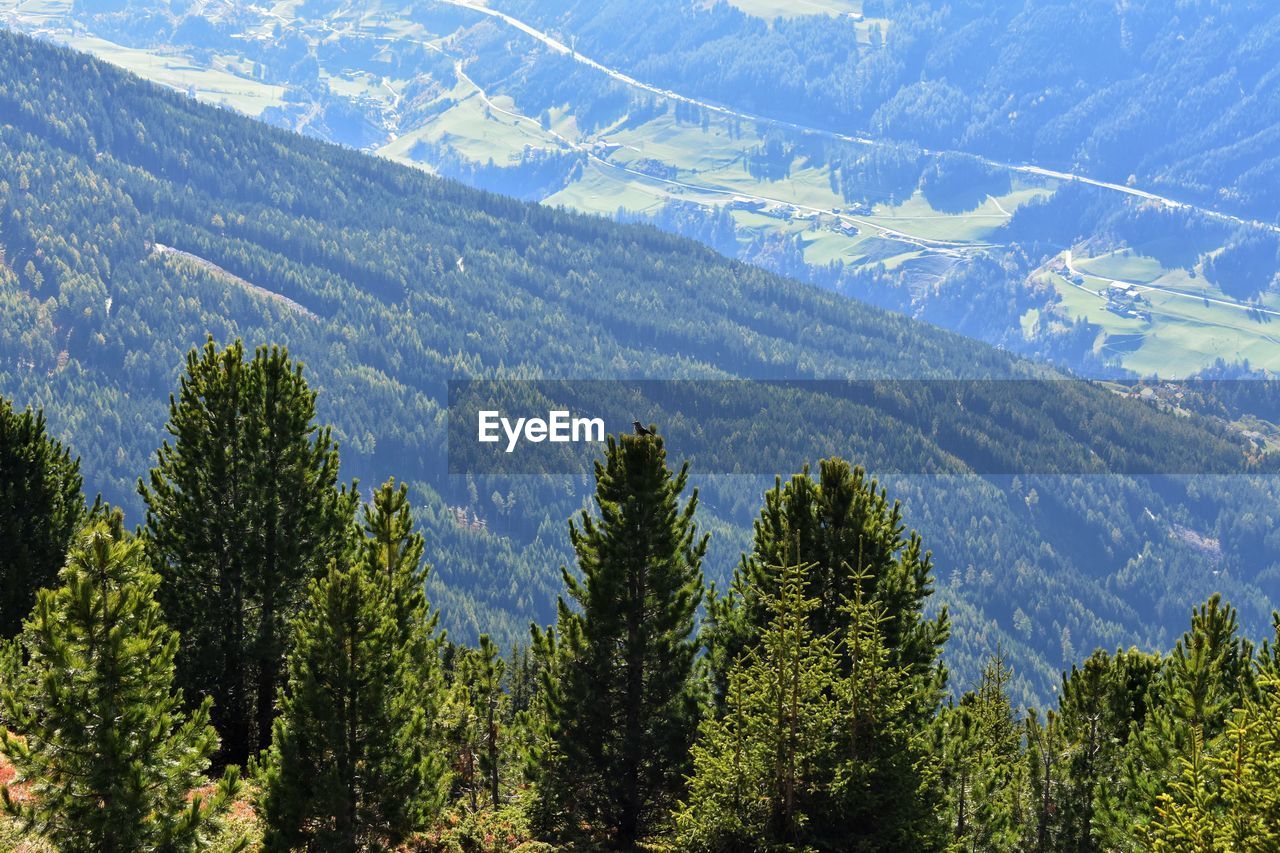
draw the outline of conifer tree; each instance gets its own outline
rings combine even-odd
[[[595,835],[627,848],[665,819],[680,789],[699,714],[700,692],[695,673],[694,619],[703,591],[700,566],[708,541],[695,533],[696,492],[682,508],[679,501],[688,481],[687,465],[674,475],[668,467],[662,437],[655,435],[610,437],[604,461],[596,464],[597,519],[584,510],[580,522],[569,527],[580,573],[563,572],[574,609],[561,599],[554,644],[559,678],[548,685],[546,699],[548,732],[535,812],[545,831],[568,833],[585,824]]]
[[[1199,727],[1193,727],[1189,743],[1189,755],[1178,759],[1178,774],[1169,782],[1167,790],[1158,795],[1150,822],[1139,829],[1136,836],[1145,840],[1148,849],[1161,852],[1214,853],[1220,850],[1236,848],[1221,847],[1217,842],[1217,813],[1221,808],[1221,792],[1210,761],[1206,757],[1203,736]]]
[[[1257,851],[1280,849],[1280,681],[1277,677],[1275,647],[1266,642],[1256,660],[1256,684],[1244,692],[1220,733],[1208,739],[1204,722],[1192,722],[1188,749],[1177,755],[1175,773],[1156,798],[1150,822],[1136,831],[1137,838],[1152,850]],[[1199,614],[1204,624],[1212,621],[1215,611],[1212,600]],[[1272,615],[1280,637],[1280,614]]]
[[[1215,744],[1226,729],[1234,708],[1242,707],[1256,690],[1252,643],[1239,636],[1236,611],[1215,595],[1193,613],[1191,629],[1181,638],[1148,689],[1146,717],[1127,743],[1114,781],[1098,789],[1095,831],[1104,850],[1137,846],[1147,832],[1147,825],[1156,815],[1157,801],[1169,791],[1195,753]]]
[[[509,701],[502,684],[505,665],[489,635],[481,635],[477,649],[460,648],[454,651],[452,682],[446,712],[450,750],[454,756],[455,788],[459,794],[468,798],[472,811],[478,810],[483,802],[493,808],[498,808],[501,802],[502,773],[507,745],[505,735],[509,706]]]
[[[384,578],[389,588],[394,616],[406,640],[415,636],[434,636],[435,622],[431,626],[432,630],[424,633],[420,631],[419,621],[428,610],[425,595],[425,586],[428,570],[423,561],[425,549],[425,538],[414,530],[407,484],[397,485],[392,478],[376,490],[362,511],[364,537],[361,543],[365,558],[372,568]]]
[[[844,635],[836,650],[846,669],[834,684],[836,720],[831,737],[836,747],[829,789],[832,794],[820,813],[815,808],[813,839],[824,849],[933,849],[941,844],[943,826],[936,816],[941,793],[927,727],[919,726],[913,716],[921,700],[918,691],[933,692],[933,682],[913,678],[909,666],[897,662],[886,641],[884,627],[889,620],[882,604],[867,595],[871,586],[862,574],[853,576],[852,595],[844,601]]]
[[[1136,651],[1118,651],[1113,655],[1100,650],[1063,677],[1059,700],[1058,722],[1064,743],[1066,766],[1056,797],[1058,810],[1049,832],[1056,849],[1086,853],[1101,850],[1095,831],[1095,805],[1100,791],[1109,791],[1118,775],[1123,754],[1130,735],[1146,720],[1148,691],[1160,668],[1160,657]]]
[[[23,621],[33,608],[38,589],[54,585],[72,539],[85,513],[79,464],[62,445],[47,435],[43,412],[16,412],[8,401],[0,397],[0,544],[0,639],[13,637],[20,631]]]
[[[447,784],[436,725],[441,689],[434,615],[429,614],[425,597],[408,591],[421,585],[424,569],[417,563],[422,541],[410,530],[402,492],[389,483],[378,492],[365,517],[366,536],[351,546],[351,554],[332,563],[325,577],[311,583],[307,607],[293,621],[293,644],[288,659],[288,684],[281,700],[272,743],[262,761],[260,806],[267,827],[264,849],[348,851],[394,845],[425,825],[443,803]]]
[[[492,807],[496,808],[500,805],[501,783],[502,743],[500,739],[500,729],[504,712],[505,696],[502,686],[505,664],[498,653],[498,648],[488,635],[481,635],[477,652],[476,688],[474,692],[482,734],[480,767]]]
[[[4,717],[13,734],[0,727],[0,748],[11,758],[30,796],[20,801],[3,788],[3,806],[30,829],[46,836],[62,851],[118,851],[199,849],[211,824],[226,810],[239,785],[236,771],[229,769],[211,797],[188,796],[207,782],[205,775],[218,738],[209,722],[210,700],[206,698],[192,714],[181,711],[181,697],[172,686],[178,638],[164,623],[155,596],[159,580],[143,558],[140,542],[126,537],[118,515],[109,521],[95,521],[79,536],[60,575],[61,587],[43,591],[20,639],[28,661],[0,691]]]
[[[1249,698],[1233,715],[1215,761],[1222,788],[1223,813],[1218,823],[1219,845],[1226,849],[1280,849],[1280,683],[1273,674],[1267,672],[1260,681],[1258,698]]]
[[[399,642],[406,647],[409,659],[415,663],[409,674],[418,680],[423,702],[438,702],[444,690],[440,659],[439,613],[430,607],[425,590],[430,568],[424,561],[425,538],[414,528],[407,484],[397,486],[393,477],[378,488],[362,510],[363,536],[360,540],[360,552],[364,560],[387,588],[390,612],[398,628]],[[437,709],[435,705],[423,705],[429,719],[433,719]]]
[[[762,598],[771,616],[759,643],[740,655],[728,676],[725,714],[703,721],[692,753],[694,769],[688,798],[675,815],[679,849],[713,851],[787,849],[806,840],[810,831],[825,833],[834,829],[832,814],[814,814],[813,805],[822,798],[822,788],[832,780],[821,769],[830,767],[834,747],[831,730],[845,721],[834,699],[836,656],[831,638],[813,635],[810,616],[820,603],[806,595],[806,567],[775,567],[776,578]]]
[[[177,397],[171,397],[168,430],[173,439],[158,450],[157,465],[138,489],[147,506],[146,535],[162,581],[161,600],[167,617],[182,636],[178,678],[190,698],[208,694],[215,698],[214,721],[223,737],[223,760],[239,763],[268,744],[291,616],[298,609],[308,580],[323,573],[354,513],[355,494],[337,488],[338,454],[329,430],[314,426],[316,396],[284,349],[261,347],[249,362],[239,341],[219,350],[210,339],[203,348],[190,352]]]
[[[906,666],[911,677],[930,688],[911,691],[916,701],[907,711],[921,726],[931,716],[941,696],[946,676],[939,663],[941,647],[950,631],[945,607],[932,619],[924,618],[924,605],[933,591],[932,562],[918,535],[906,532],[899,505],[859,468],[853,468],[841,458],[821,460],[817,482],[807,468],[784,485],[780,479],[765,497],[765,505],[756,521],[752,552],[737,567],[727,596],[712,601],[707,639],[713,670],[725,674],[730,660],[756,641],[769,616],[763,602],[770,583],[769,565],[811,564],[806,594],[820,602],[811,615],[815,635],[843,634],[847,626],[846,601],[854,596],[855,587],[883,613],[882,629],[891,664]]]
[[[955,707],[947,709],[942,718],[947,746],[945,766],[946,814],[952,839],[951,849],[985,853],[1017,850],[1024,831],[1025,763],[1020,747],[1021,733],[1006,690],[1012,674],[998,648],[984,668],[976,691],[967,692]]]
[[[1063,790],[1067,767],[1063,757],[1068,753],[1060,718],[1053,709],[1047,710],[1043,722],[1035,709],[1031,709],[1025,721],[1025,735],[1029,802],[1028,810],[1035,817],[1028,822],[1024,848],[1041,853],[1062,849]]]

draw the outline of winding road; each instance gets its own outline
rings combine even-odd
[[[455,74],[473,88],[485,106],[494,112],[529,124],[550,135],[563,145],[586,155],[591,161],[604,168],[623,173],[647,181],[708,194],[745,199],[792,208],[796,210],[831,216],[839,221],[877,232],[883,237],[894,239],[940,254],[958,256],[964,251],[992,248],[996,244],[938,240],[916,236],[861,217],[806,205],[794,201],[750,193],[745,191],[658,177],[611,161],[596,154],[591,146],[570,139],[551,128],[543,128],[540,122],[529,116],[504,108],[493,101],[479,84],[466,73],[460,60],[455,60],[454,66]]]

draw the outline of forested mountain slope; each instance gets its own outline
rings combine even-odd
[[[941,149],[956,149],[1064,170],[1121,183],[1131,178],[1143,188],[1273,221],[1280,213],[1276,140],[1280,132],[1280,90],[1277,86],[1280,11],[1264,0],[1163,0],[1056,2],[1029,0],[866,0],[855,14],[768,21],[735,7],[752,3],[694,4],[673,0],[645,4],[643,26],[635,25],[636,6],[623,0],[601,3],[572,0],[499,0],[496,7],[563,35],[581,51],[649,82],[760,114],[843,132],[866,132]],[[870,44],[858,44],[855,20],[876,30]]]
[[[1088,376],[1189,377],[1225,362],[1238,372],[1280,371],[1280,349],[1267,326],[1280,312],[1280,237],[1274,197],[1276,10],[1261,2],[937,2],[933,0],[828,0],[793,4],[767,0],[602,1],[321,0],[265,6],[180,0],[0,0],[0,18],[15,28],[92,54],[163,85],[285,128],[371,152],[488,190],[628,221],[645,221],[733,256]]]
[[[847,378],[851,377],[1032,376],[1040,371],[991,348],[726,259],[683,239],[485,194],[365,155],[283,132],[145,83],[86,56],[0,32],[0,392],[22,405],[44,406],[54,429],[83,457],[87,492],[100,489],[139,521],[133,483],[150,466],[184,353],[206,337],[287,344],[320,392],[320,417],[335,425],[347,474],[373,484],[391,474],[414,483],[424,509],[434,599],[457,636],[489,630],[518,641],[530,619],[548,620],[567,548],[564,520],[584,499],[586,483],[571,477],[504,483],[444,476],[444,410],[446,380],[473,376]],[[998,640],[1011,651],[1023,694],[1047,692],[1061,664],[1096,644],[1166,645],[1191,603],[1220,588],[1229,593],[1250,628],[1264,623],[1280,582],[1273,560],[1275,488],[1265,479],[1084,477],[987,479],[972,477],[895,479],[888,485],[934,552],[957,630],[949,652],[962,685]],[[727,578],[759,502],[761,482],[709,483],[702,521],[714,536],[707,577]],[[1182,442],[1229,452],[1236,446],[1214,430],[1155,414],[1133,442]],[[1099,390],[1083,403],[1103,412],[1111,396]]]

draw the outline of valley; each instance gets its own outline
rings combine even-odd
[[[1009,261],[985,294],[974,290],[982,257],[1018,257],[1023,241],[1009,225],[1025,205],[1050,206],[1063,186],[1117,198],[1099,203],[1141,217],[1150,208],[1204,223],[1189,242],[1200,257],[1220,251],[1236,228],[1275,232],[1276,226],[1089,175],[832,130],[761,115],[650,82],[577,50],[572,32],[552,32],[496,6],[449,0],[404,7],[391,3],[326,5],[323,16],[292,2],[263,5],[204,3],[197,28],[191,11],[164,4],[141,19],[135,6],[77,6],[58,0],[2,0],[0,17],[24,29],[95,54],[179,91],[296,130],[353,146],[486,189],[627,221],[648,221],[729,254],[1083,373],[1187,376],[1221,362],[1278,370],[1280,355],[1257,311],[1200,278],[1205,303],[1152,311],[1139,331],[1072,293],[1030,259]],[[1143,253],[1151,248],[1093,221],[1082,235],[1063,227],[1052,237],[1060,251]],[[868,52],[872,25],[880,32],[889,22],[864,20],[860,5],[834,3],[821,10],[837,27],[849,23]],[[1003,300],[999,313],[951,306]],[[747,3],[743,12],[767,17],[770,5]],[[1242,314],[1224,328],[1217,309]]]
[[[20,850],[401,851],[1055,851],[1280,849],[1280,147],[1280,8],[1256,0],[0,0],[0,848]]]
[[[1275,484],[1264,474],[1243,478],[1267,432],[1119,404],[1110,390],[1081,388],[1075,416],[1048,427],[1039,404],[997,381],[958,410],[944,387],[908,383],[876,404],[776,386],[778,380],[858,379],[901,380],[1061,377],[1045,367],[946,331],[732,260],[679,236],[471,189],[394,162],[276,129],[14,34],[0,33],[0,75],[14,83],[2,96],[0,207],[7,212],[0,238],[0,394],[45,410],[52,430],[80,454],[86,482],[135,519],[140,511],[136,485],[161,443],[166,401],[189,350],[212,338],[288,346],[318,393],[317,412],[341,446],[344,475],[371,484],[393,476],[410,485],[432,548],[431,597],[447,615],[450,635],[467,640],[485,632],[512,644],[553,615],[565,520],[582,505],[587,477],[449,476],[444,432],[450,379],[539,377],[760,379],[741,386],[742,401],[806,427],[782,431],[783,446],[748,431],[736,456],[749,475],[696,472],[706,529],[713,532],[706,577],[723,584],[750,538],[752,514],[773,473],[788,477],[821,453],[871,460],[939,565],[939,598],[953,613],[948,662],[959,683],[970,683],[997,642],[1017,666],[1016,694],[1046,696],[1076,646],[1166,645],[1187,607],[1213,590],[1227,590],[1250,630],[1265,624],[1277,575],[1269,549]],[[972,244],[989,244],[989,222],[1038,190],[1011,184],[975,206],[979,217],[962,233],[914,193],[848,216],[889,231],[841,236],[883,256],[876,266],[987,263]],[[733,194],[712,222],[778,223],[767,206],[789,179],[771,177],[767,193],[722,177],[694,181],[645,175],[646,186],[715,186]],[[1071,256],[1081,275],[1157,280],[1153,262],[1098,253]],[[787,223],[791,239],[812,251],[837,251],[819,224]],[[826,205],[811,176],[802,208]],[[649,415],[682,422],[678,411],[654,404]],[[1072,287],[1092,312],[1101,297]],[[1210,564],[1196,542],[1220,543]],[[1179,466],[1154,465],[1172,447]],[[976,449],[981,468],[960,462]],[[91,86],[64,82],[87,73]]]

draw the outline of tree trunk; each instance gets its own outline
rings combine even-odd
[[[270,746],[275,709],[274,701],[279,679],[280,660],[276,648],[276,614],[274,590],[268,587],[264,592],[261,626],[257,645],[258,653],[256,700],[257,750],[265,750]]]
[[[627,616],[626,668],[625,677],[625,718],[621,768],[622,776],[622,794],[617,834],[618,843],[625,848],[632,847],[639,835],[640,801],[641,797],[639,777],[643,735],[641,714],[644,684],[644,650],[642,644],[641,620],[644,601],[643,567],[639,567],[630,580],[632,598]]]
[[[495,700],[491,692],[488,707],[488,726],[487,741],[489,761],[489,782],[492,804],[494,808],[498,808],[500,796],[499,785],[499,756],[497,722],[495,718]]]

